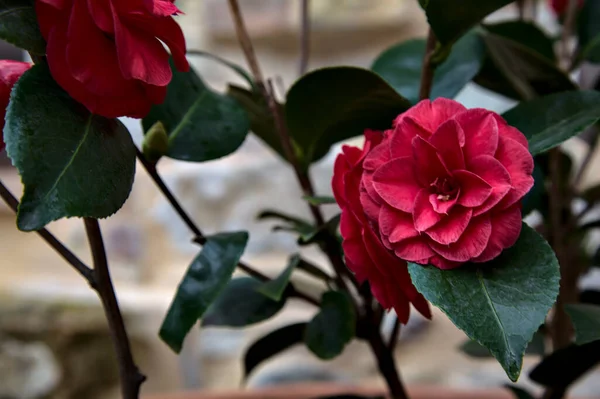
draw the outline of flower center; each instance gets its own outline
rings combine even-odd
[[[452,199],[457,195],[458,191],[458,187],[452,179],[447,177],[437,178],[430,185],[434,194],[437,194],[437,200],[442,201],[448,201]]]

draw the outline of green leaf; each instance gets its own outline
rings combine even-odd
[[[475,341],[471,340],[467,340],[460,346],[460,350],[469,356],[475,358],[488,358],[493,356],[488,349]],[[545,353],[545,339],[544,335],[538,331],[534,334],[533,338],[527,347],[525,354],[543,356]]]
[[[555,94],[521,103],[502,115],[509,124],[519,129],[529,140],[529,150],[534,155],[544,152],[560,144],[570,138],[582,132],[600,119],[600,93],[593,91],[576,91]]]
[[[266,360],[280,353],[296,344],[302,343],[307,323],[297,323],[282,327],[269,333],[252,344],[248,349],[244,355],[244,377],[247,378],[257,366]]]
[[[425,39],[413,39],[393,46],[378,56],[370,68],[381,76],[399,93],[413,104],[419,102],[419,91],[422,67],[426,44]],[[430,98],[434,99],[439,97],[454,98],[478,73],[482,65],[485,55],[485,48],[479,35],[473,32],[466,35],[454,45],[448,58],[436,69]]]
[[[34,66],[21,77],[12,92],[11,99],[7,112],[4,136],[7,146],[7,152],[13,163],[18,169],[25,187],[17,218],[18,228],[25,231],[38,230],[50,222],[65,217],[82,217],[105,218],[119,210],[128,197],[133,183],[135,171],[135,147],[127,129],[117,119],[108,119],[91,114],[73,99],[56,84],[45,64],[39,64]]]
[[[279,312],[285,304],[287,298],[285,297],[279,301],[275,301],[269,298],[258,291],[263,282],[251,277],[242,277],[231,280],[206,312],[201,323],[203,327],[211,326],[230,327],[243,327],[261,322],[270,318]]]
[[[309,323],[306,329],[304,340],[309,349],[318,357],[325,360],[330,360],[342,353],[343,349],[352,339],[355,335],[356,321],[356,315],[350,297],[345,293],[333,291],[323,293],[321,309]]]
[[[529,99],[562,91],[577,90],[576,86],[564,72],[560,70],[554,62],[548,59],[536,50],[527,47],[527,41],[520,42],[486,31],[482,31],[481,36],[486,46],[488,57],[480,74],[475,81],[487,88],[513,98],[520,99]]]
[[[254,91],[258,89],[255,84],[253,79],[249,73],[244,69],[238,65],[214,54],[205,51],[199,50],[188,50],[187,53],[188,56],[198,56],[208,58],[217,62],[229,68],[235,72],[247,82]]]
[[[454,2],[450,7],[447,0],[429,0],[427,1],[420,1],[422,8],[425,10],[429,24],[435,33],[440,43],[445,44],[451,44],[457,40],[472,27],[477,24],[488,15],[497,10],[509,4],[515,0],[462,0],[459,2]]]
[[[281,274],[276,278],[272,280],[262,283],[257,289],[257,291],[269,298],[275,301],[280,301],[287,287],[292,274],[294,270],[297,266],[300,260],[300,256],[297,253],[290,258],[287,266]]]
[[[255,91],[253,92],[243,88],[233,85],[229,85],[227,93],[229,96],[237,100],[240,105],[244,108],[249,118],[252,133],[258,137],[268,146],[276,152],[283,160],[287,161],[281,142],[281,139],[276,129],[272,115],[262,95]],[[278,104],[283,115],[284,111],[282,104]]]
[[[335,198],[328,196],[303,196],[302,198],[308,202],[309,204],[317,206],[321,205],[330,204],[336,204],[336,202]]]
[[[530,227],[523,225],[521,234],[516,244],[491,262],[469,265],[452,270],[441,270],[435,267],[409,263],[409,271],[416,288],[424,295],[426,299],[446,313],[456,326],[465,332],[468,337],[489,349],[505,370],[511,380],[516,381],[521,371],[523,355],[534,334],[544,321],[558,294],[560,273],[557,260],[549,245]]]
[[[513,394],[516,399],[534,399],[534,396],[527,391],[519,387],[510,385],[505,385],[506,388],[512,391]]]
[[[173,72],[173,77],[168,87],[166,99],[162,104],[153,106],[150,112],[142,121],[144,131],[148,131],[157,121],[162,122],[166,128],[169,135],[169,148],[166,156],[179,160],[195,162],[204,162],[220,158],[230,154],[239,148],[248,133],[250,125],[246,112],[236,100],[228,96],[213,91],[207,87],[193,69],[188,72],[180,72],[176,70],[171,59],[171,65]]]
[[[578,14],[577,32],[578,36],[578,44],[581,49],[585,49],[595,41],[600,34],[600,24],[597,23],[600,19],[600,2],[596,0],[588,0],[585,1],[581,10]]]
[[[314,162],[326,155],[332,145],[343,140],[363,134],[365,129],[388,129],[397,115],[405,111],[410,107],[410,103],[401,96],[380,77],[374,73],[365,69],[350,67],[332,67],[317,70],[306,74],[294,84],[288,93],[285,111],[289,132],[296,145],[296,150],[305,170]]]
[[[46,54],[46,43],[40,31],[35,10],[34,0],[0,0],[0,39],[4,40],[35,55],[42,56]]]
[[[592,40],[586,45],[582,52],[582,57],[589,62],[597,64],[600,63],[600,33]]]
[[[595,341],[600,340],[600,306],[585,304],[568,304],[564,306],[567,313],[568,313],[574,326],[576,333],[576,344],[581,345]]]
[[[316,228],[313,224],[303,219],[274,210],[263,210],[257,217],[258,220],[265,220],[272,219],[281,220],[287,224],[283,226],[279,225],[273,227],[273,231],[288,231],[298,233],[302,237],[311,237],[315,235]]]
[[[308,262],[301,258],[296,268],[305,272],[306,273],[311,275],[316,278],[324,281],[329,282],[333,281],[333,277],[313,264]]]
[[[308,245],[312,244],[326,241],[328,237],[335,236],[339,226],[341,217],[341,213],[329,219],[323,226],[313,229],[311,232],[303,234],[300,236],[298,241],[299,245]]]
[[[245,249],[248,239],[248,232],[233,232],[231,233],[222,233],[207,237],[207,240],[200,253],[194,260],[188,269],[178,288],[177,292],[160,329],[160,336],[175,352],[179,353],[186,335],[193,326],[205,313],[209,306],[219,295],[230,279]]]
[[[533,369],[529,375],[530,379],[542,385],[560,388],[564,388],[568,387],[586,373],[596,366],[600,361],[600,341],[596,341],[583,345],[574,345],[561,349],[555,351],[547,357]]]
[[[552,63],[556,63],[557,59],[554,49],[554,45],[553,40],[544,33],[539,27],[532,23],[518,20],[516,21],[508,21],[492,24],[485,24],[484,27],[488,32],[520,44],[537,53]]]

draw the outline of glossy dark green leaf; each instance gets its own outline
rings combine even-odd
[[[526,390],[516,386],[510,385],[505,385],[505,387],[511,391],[514,395],[515,399],[535,399],[535,397],[527,391]]]
[[[333,277],[314,264],[310,263],[305,260],[301,258],[296,268],[303,271],[308,274],[312,275],[312,276],[327,282],[333,281]]]
[[[257,288],[258,292],[275,301],[280,301],[287,287],[293,272],[297,266],[300,260],[300,256],[296,254],[289,259],[288,264],[281,274],[274,279],[263,283]]]
[[[488,15],[497,10],[509,4],[515,0],[462,0],[459,2],[454,2],[450,7],[447,0],[420,0],[420,3],[426,14],[429,23],[441,44],[450,44],[457,40],[472,27],[481,21]]]
[[[591,41],[585,47],[582,51],[582,58],[592,63],[596,64],[600,64],[600,33]]]
[[[600,21],[600,1],[594,0],[585,1],[581,10],[578,14],[577,32],[579,45],[581,49],[586,49],[600,34],[600,24],[597,22]]]
[[[296,232],[300,234],[300,236],[311,236],[315,230],[315,226],[306,220],[274,210],[263,210],[257,217],[258,220],[268,220],[273,219],[285,222],[284,226],[279,225],[274,227],[275,232],[280,230],[287,231]]]
[[[489,89],[512,98],[521,99],[529,99],[563,91],[576,90],[576,86],[564,72],[560,70],[553,61],[540,54],[537,50],[527,47],[527,42],[518,42],[509,38],[492,33],[484,30],[481,35],[487,50],[488,57],[480,73],[474,81]]]
[[[600,341],[595,341],[584,345],[572,345],[566,348],[557,350],[548,356],[539,364],[533,369],[529,375],[530,379],[542,385],[560,388],[568,387],[593,368],[600,362]]]
[[[321,310],[315,315],[306,328],[304,340],[309,349],[319,358],[327,360],[332,359],[342,353],[343,349],[352,339],[355,335],[356,323],[356,315],[350,297],[345,293],[333,291],[323,293],[322,300]]]
[[[539,327],[544,321],[558,294],[560,274],[557,260],[550,246],[532,229],[524,224],[517,243],[490,262],[465,266],[452,270],[441,270],[432,266],[409,264],[409,270],[414,284],[426,299],[446,313],[456,326],[465,332],[468,337],[489,349],[505,370],[511,380],[516,381],[521,371],[523,356],[528,344]]]
[[[459,347],[462,352],[471,357],[478,359],[484,359],[492,357],[492,355],[488,349],[475,341],[469,340],[466,341]],[[546,352],[546,347],[544,334],[538,331],[533,336],[524,354],[543,356]]]
[[[560,144],[570,138],[580,133],[600,119],[600,93],[593,91],[576,91],[555,94],[521,103],[502,115],[509,124],[519,129],[529,139],[529,150],[534,155],[540,154]]]
[[[419,101],[419,91],[422,66],[426,43],[425,39],[413,39],[393,46],[378,56],[370,68],[381,76],[399,93],[414,104]],[[462,38],[453,46],[449,57],[436,69],[430,98],[434,99],[439,97],[454,98],[478,73],[482,65],[485,55],[485,48],[481,39],[476,33],[469,33]]]
[[[493,356],[488,349],[475,341],[471,340],[467,340],[460,346],[460,350],[464,353],[471,357],[476,358],[489,358]],[[525,354],[543,356],[545,353],[545,338],[543,334],[539,331],[534,334],[533,339],[529,343],[525,352]]]
[[[485,24],[484,29],[493,34],[518,43],[539,54],[552,63],[556,63],[557,59],[554,49],[554,41],[537,26],[529,22],[516,20],[514,21],[508,21],[492,24]]]
[[[262,282],[252,277],[243,277],[233,279],[230,281],[205,313],[201,323],[203,327],[211,326],[230,327],[243,327],[257,323],[269,319],[280,311],[285,304],[285,297],[279,301],[275,301],[269,298],[258,291],[261,286]]]
[[[368,70],[354,67],[332,67],[313,71],[299,79],[288,92],[285,112],[289,132],[295,143],[297,152],[304,169],[327,154],[332,145],[343,140],[363,134],[365,129],[388,129],[397,115],[405,111],[410,107],[410,103],[401,96],[378,75]]]
[[[46,43],[40,31],[35,10],[34,0],[0,0],[0,39],[4,40],[35,55],[41,56],[46,54]]]
[[[296,323],[279,328],[260,338],[249,347],[244,355],[244,377],[246,378],[251,374],[253,370],[263,362],[297,344],[302,343],[307,323]]]
[[[245,249],[249,235],[245,232],[233,232],[209,236],[200,253],[194,260],[188,269],[178,288],[177,292],[160,329],[160,337],[176,352],[180,352],[185,337],[194,324],[203,316],[208,308],[224,289],[231,277]]]
[[[587,304],[566,304],[565,309],[570,317],[576,332],[576,344],[581,345],[595,341],[600,340],[600,306]]]
[[[166,99],[162,104],[154,106],[142,122],[145,132],[159,120],[163,123],[167,130],[169,137],[168,157],[185,161],[202,162],[217,159],[230,154],[239,148],[245,139],[250,127],[248,116],[240,104],[233,98],[216,92],[207,87],[193,69],[188,72],[178,72],[172,64],[173,77],[168,87]]]
[[[314,228],[311,232],[304,234],[300,236],[298,241],[299,245],[308,245],[312,244],[326,241],[328,237],[335,236],[338,229],[340,223],[341,215],[339,214],[332,218],[327,221],[324,225],[319,228]]]
[[[309,204],[319,206],[317,205],[335,204],[336,202],[335,198],[328,196],[303,196],[303,199],[307,201]]]
[[[7,146],[7,152],[13,163],[18,169],[25,187],[17,218],[18,228],[25,231],[38,230],[50,222],[65,217],[82,217],[105,218],[119,210],[128,197],[133,183],[135,171],[135,148],[128,130],[116,119],[111,120],[91,114],[73,99],[56,84],[45,64],[40,64],[33,67],[22,76],[15,86],[7,112],[4,136]]]
[[[283,160],[287,160],[281,144],[281,139],[276,129],[272,115],[262,95],[255,91],[251,91],[231,84],[228,88],[227,94],[238,101],[239,104],[243,107],[247,114],[250,121],[250,127],[253,134],[260,138],[263,142],[277,153]],[[284,114],[283,106],[278,104],[281,109],[281,113]]]

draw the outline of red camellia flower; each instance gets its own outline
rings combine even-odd
[[[190,68],[185,56],[186,50],[182,31],[171,15],[180,12],[171,0],[36,0],[36,10],[41,30],[47,42],[47,59],[53,77],[72,97],[83,104],[93,113],[108,117],[130,116],[141,118],[148,113],[152,105],[164,101],[168,84],[173,76],[169,64],[169,55],[162,43],[170,47],[177,70],[186,71]]]
[[[439,98],[433,102],[424,100],[396,119],[391,130],[380,132],[367,131],[364,150],[346,146],[336,162],[333,183],[335,196],[342,209],[341,229],[348,266],[362,279],[368,278],[378,298],[384,305],[390,304],[388,285],[396,285],[410,301],[415,300],[403,260],[424,264],[431,264],[441,269],[455,268],[466,262],[486,262],[498,256],[502,251],[515,243],[521,231],[521,199],[533,185],[533,162],[525,136],[509,125],[497,114],[483,109],[467,109],[455,101]]]
[[[343,152],[336,158],[333,182],[333,189],[336,200],[342,209],[340,228],[344,239],[343,246],[348,267],[353,271],[360,282],[368,279],[372,291],[375,297],[384,308],[388,309],[393,307],[397,314],[399,320],[403,323],[408,322],[410,302],[428,319],[432,316],[427,302],[412,284],[408,271],[406,262],[396,257],[386,248],[382,244],[376,224],[371,223],[364,210],[360,198],[360,188],[362,176],[366,173],[364,168],[365,158],[372,151],[379,146],[383,139],[381,132],[365,131],[366,140],[363,150],[355,147],[343,146]]]
[[[31,64],[23,62],[8,60],[0,60],[0,92],[1,126],[2,130],[4,128],[6,109],[9,103],[11,91],[14,85],[24,72],[28,70],[31,66]],[[0,135],[0,151],[4,149],[5,145],[3,139],[3,135]]]
[[[550,0],[550,4],[552,8],[557,15],[561,15],[567,11],[570,0]],[[579,0],[579,7],[583,7],[584,0]]]

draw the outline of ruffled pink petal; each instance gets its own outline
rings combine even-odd
[[[170,81],[172,77],[172,72],[168,62],[169,55],[161,43],[156,37],[148,35],[134,27],[124,25],[113,7],[113,18],[114,22],[116,47],[122,75],[127,79],[136,79],[146,83],[158,86],[166,86]]]
[[[438,254],[442,257],[450,261],[457,262],[466,262],[481,255],[487,246],[491,235],[492,226],[488,213],[477,217],[472,218],[467,228],[456,243],[447,245],[439,244],[434,241],[430,242],[430,247]]]
[[[412,262],[421,261],[435,255],[435,253],[430,247],[423,237],[416,237],[401,241],[393,246],[396,256],[401,259]]]
[[[524,134],[514,127],[508,125],[506,121],[499,115],[494,113],[493,115],[498,125],[499,133],[499,137],[504,137],[515,141],[520,144],[528,150],[528,141]]]
[[[171,15],[180,14],[181,12],[175,5],[173,0],[144,0],[144,3],[148,10],[149,11],[158,16],[169,16]]]
[[[93,0],[87,0],[88,8],[92,18],[98,28],[110,35],[114,34],[114,23],[110,5],[110,2],[105,1]]]
[[[472,208],[482,205],[490,196],[492,192],[492,186],[480,177],[473,173],[465,170],[458,170],[453,173],[454,178],[460,186],[460,192],[458,195],[458,203],[463,206]]]
[[[431,228],[425,231],[426,233],[431,239],[439,244],[446,245],[457,242],[465,231],[469,224],[473,213],[472,209],[461,207],[459,206],[454,209],[452,213],[444,217],[441,221]]]
[[[425,231],[436,225],[441,220],[443,216],[435,211],[429,200],[429,193],[428,189],[423,189],[417,193],[414,203],[413,220],[415,229],[419,232]]]
[[[342,246],[348,268],[356,275],[357,279],[361,282],[368,278],[374,267],[364,245],[362,235],[362,226],[359,222],[349,210],[343,208],[340,221],[340,229],[343,239]]]
[[[483,109],[471,109],[466,112],[460,114],[456,116],[456,121],[462,126],[465,136],[465,145],[463,149],[464,156],[467,163],[474,158],[483,155],[487,155],[494,156],[498,145],[498,125],[493,112]]]
[[[405,157],[392,160],[379,168],[375,173],[373,177],[373,185],[376,191],[383,200],[395,208],[407,212],[412,212],[414,205],[415,198],[421,188],[418,184],[413,171],[413,165],[411,157]]]
[[[396,119],[396,124],[400,122],[405,117],[409,117],[414,119],[414,121],[426,131],[432,133],[436,131],[441,124],[461,113],[467,110],[465,107],[459,103],[453,100],[444,98],[439,98],[433,101],[427,100],[421,101]]]
[[[375,145],[373,145],[371,150],[367,153],[364,160],[363,167],[366,171],[373,172],[385,163],[391,160],[390,150],[389,145],[389,131],[382,134],[380,133],[381,137],[381,141]],[[365,133],[368,142],[367,130]]]
[[[420,234],[415,230],[412,215],[398,210],[387,205],[383,205],[379,214],[379,227],[382,234],[388,237],[389,242],[394,243],[410,238],[418,236]]]
[[[436,179],[450,176],[450,173],[440,159],[436,150],[432,145],[420,137],[416,137],[412,142],[413,156],[415,167],[415,171],[416,179],[422,187],[429,187]]]
[[[412,117],[408,115],[403,114],[396,119],[393,133],[391,137],[390,148],[390,153],[392,158],[397,158],[411,155],[411,146],[412,140],[416,137],[420,137],[426,140],[432,135],[432,131],[428,130],[424,127]]]
[[[349,171],[349,166],[345,154],[339,154],[336,159],[334,165],[334,171],[332,181],[332,190],[337,203],[342,207],[346,206],[347,203],[346,198],[344,182],[344,175]]]
[[[465,168],[465,161],[463,155],[462,147],[465,143],[465,136],[462,127],[455,120],[451,119],[441,125],[429,139],[429,143],[433,145],[442,159],[445,166],[451,171]]]
[[[479,207],[475,209],[474,217],[486,212],[490,209],[498,204],[508,193],[512,187],[509,173],[499,161],[492,157],[487,155],[483,155],[472,159],[469,164],[470,171],[482,178],[485,181],[492,187],[492,192],[486,201]]]
[[[534,181],[532,175],[534,167],[534,162],[532,157],[528,150],[516,141],[504,137],[500,137],[498,149],[496,153],[496,157],[507,170],[511,177],[511,181],[513,189],[504,197],[498,206],[501,208],[506,208],[512,205],[518,201],[533,187]]]
[[[438,194],[429,194],[429,200],[435,212],[446,215],[448,214],[457,202],[457,197],[447,200],[441,200],[438,198]],[[456,195],[460,195],[460,189]]]
[[[517,204],[507,209],[491,215],[491,220],[492,230],[489,242],[482,254],[472,260],[475,262],[487,262],[497,257],[503,250],[512,246],[515,244],[520,234],[522,226],[522,218],[520,206]]]
[[[378,220],[381,208],[385,203],[382,201],[377,201],[373,199],[371,195],[369,195],[365,188],[364,184],[360,184],[360,202],[362,205],[363,210],[367,218],[372,221],[376,221]]]

